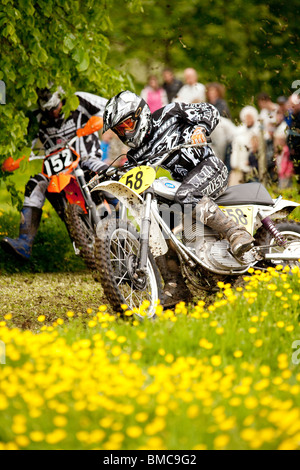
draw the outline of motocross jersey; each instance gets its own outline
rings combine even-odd
[[[190,144],[192,135],[196,127],[200,126],[204,128],[208,136],[219,122],[219,113],[213,105],[206,103],[195,103],[191,104],[179,103],[172,103],[152,113],[152,119],[153,127],[150,135],[145,141],[144,145],[138,149],[130,149],[127,154],[129,162],[135,160],[140,164],[144,163],[151,159],[155,161],[154,157],[159,154],[158,159],[162,158],[164,152],[167,152],[174,147],[184,144]],[[163,163],[163,167],[168,169],[175,180],[182,181],[185,176],[200,163],[208,157],[214,156],[213,150],[208,146],[200,148],[184,148],[168,157]]]
[[[38,138],[41,142],[45,150],[52,148],[59,145],[63,145],[65,140],[69,140],[76,135],[76,131],[87,123],[91,116],[103,116],[104,109],[107,101],[106,99],[86,92],[77,92],[75,93],[79,100],[79,105],[76,110],[72,111],[66,120],[63,114],[56,119],[48,117],[39,110],[34,113],[39,128],[36,137],[31,144],[33,149]],[[101,158],[102,154],[98,134],[96,133],[77,139],[75,145],[75,150],[81,155],[81,161],[84,161],[91,157],[97,157]]]

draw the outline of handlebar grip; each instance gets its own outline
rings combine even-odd
[[[111,176],[115,174],[117,170],[116,168],[112,167],[110,168],[108,168],[106,172],[107,176]]]
[[[1,167],[3,171],[12,172],[18,169],[19,169],[21,161],[23,161],[26,157],[25,155],[16,160],[15,159],[14,161],[12,157],[8,157],[4,162]]]

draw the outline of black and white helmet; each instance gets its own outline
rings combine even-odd
[[[104,132],[111,128],[118,136],[123,143],[132,148],[138,148],[143,144],[145,137],[152,131],[152,117],[149,107],[144,99],[129,91],[123,91],[109,100],[105,109],[103,118],[104,122],[103,131]]]
[[[50,112],[57,108],[62,100],[62,96],[64,95],[64,90],[60,87],[54,92],[53,93],[50,89],[51,85],[50,83],[49,88],[39,89],[37,89],[38,99],[38,104],[40,109],[44,112]]]

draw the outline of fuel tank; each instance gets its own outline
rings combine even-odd
[[[152,187],[154,189],[155,193],[164,198],[168,200],[173,201],[177,190],[181,184],[181,182],[176,181],[168,179],[167,177],[160,177],[153,182]]]

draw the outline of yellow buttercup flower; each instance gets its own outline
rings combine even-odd
[[[126,433],[129,437],[134,438],[138,438],[142,433],[142,428],[138,426],[131,426],[126,429]]]
[[[234,352],[233,355],[235,358],[239,358],[243,356],[243,352],[240,350],[238,350]]]
[[[213,445],[214,444],[214,449],[219,449],[223,448],[227,446],[230,440],[229,436],[225,434],[223,434],[218,436],[214,439]]]
[[[215,355],[213,357],[212,355],[211,361],[212,365],[216,366],[220,366],[222,362],[222,360],[221,356]]]
[[[254,334],[257,333],[257,328],[253,327],[249,328],[248,330],[250,334]]]

